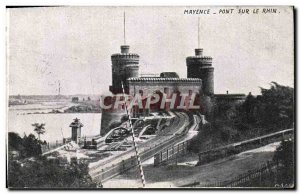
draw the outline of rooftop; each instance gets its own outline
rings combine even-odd
[[[167,78],[159,77],[140,77],[138,78],[129,78],[128,81],[131,82],[163,82],[161,81],[165,82],[169,82],[167,81],[174,82],[201,82],[201,79],[197,78],[175,78],[165,77]]]
[[[175,72],[162,72],[160,75],[161,78],[179,78],[179,75]]]
[[[238,93],[234,94],[235,93],[231,94],[215,94],[214,96],[219,99],[239,99],[243,100],[241,99],[246,99],[246,95],[244,94]]]

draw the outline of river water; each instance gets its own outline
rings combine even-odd
[[[8,111],[8,132],[16,132],[22,137],[24,136],[24,132],[28,136],[31,132],[37,136],[34,131],[33,123],[45,123],[46,134],[41,135],[41,140],[45,140],[49,142],[54,142],[57,140],[62,141],[63,136],[64,138],[71,137],[71,129],[69,126],[73,119],[79,118],[81,122],[84,126],[82,129],[82,136],[92,137],[90,136],[100,135],[101,113],[71,113],[49,114],[27,114],[30,113],[36,112],[36,109],[32,110],[32,107],[28,108],[23,105],[23,107],[10,107]],[[47,110],[44,108],[40,109],[38,112],[49,112],[48,108],[47,106]]]

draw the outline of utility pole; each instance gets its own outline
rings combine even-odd
[[[200,17],[198,17],[198,48],[200,48]]]
[[[125,10],[124,12],[124,16],[123,14],[124,20],[124,26],[123,24],[124,30],[124,45],[126,45],[126,19]]]
[[[123,95],[125,102],[125,108],[127,116],[128,116],[130,128],[131,128],[132,136],[134,147],[137,159],[140,172],[141,179],[143,187],[145,187],[145,183],[146,185],[143,169],[141,163],[139,154],[136,143],[135,139],[133,125],[132,127],[131,117],[128,111],[126,102],[125,93],[123,82],[121,82],[122,87]]]
[[[61,88],[61,84],[59,79],[58,81],[58,94],[60,97]]]

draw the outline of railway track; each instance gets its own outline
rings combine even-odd
[[[140,154],[141,160],[144,161],[154,156],[158,152],[162,150],[171,145],[175,144],[183,138],[187,132],[186,128],[189,126],[190,122],[189,117],[186,113],[182,112],[178,112],[174,114],[175,116],[173,122],[159,134],[154,138],[142,144],[138,145],[138,147]],[[131,168],[136,166],[136,159],[135,154],[133,148],[130,149],[115,156],[94,165],[90,166],[90,174],[93,179],[103,182],[119,174],[124,171],[128,170]]]

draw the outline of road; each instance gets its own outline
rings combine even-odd
[[[268,160],[272,160],[274,152],[279,144],[281,142],[277,142],[266,145],[262,147],[247,151],[200,166],[194,166],[198,161],[198,155],[185,156],[184,160],[176,165],[172,164],[164,166],[154,167],[153,164],[147,163],[143,165],[147,188],[177,188],[183,185],[193,183],[197,180],[203,184],[211,184],[217,181],[225,181],[245,173],[249,170],[255,169],[266,163]],[[137,177],[137,169],[133,169],[125,173],[117,176],[107,181],[103,184],[105,188],[135,188],[141,185],[140,181]]]

